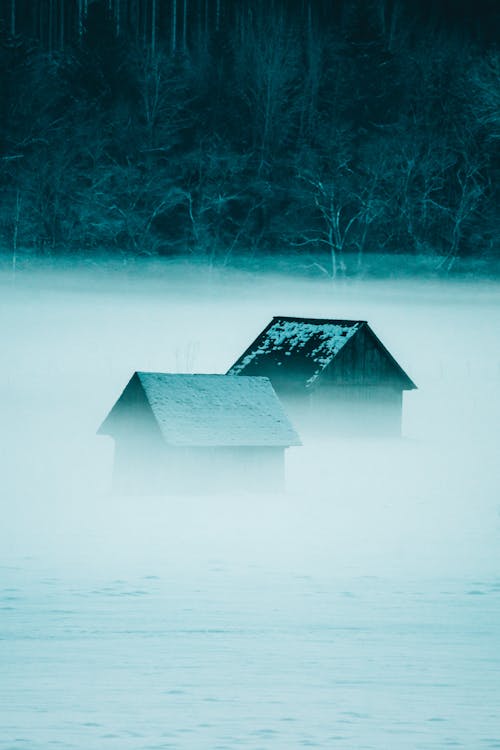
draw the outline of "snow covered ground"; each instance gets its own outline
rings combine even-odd
[[[2,406],[0,564],[0,750],[230,749],[273,750],[306,747],[353,749],[500,748],[500,472],[499,449],[500,321],[499,286],[488,282],[377,281],[317,282],[172,268],[169,273],[136,277],[86,272],[77,277],[65,272],[0,277],[2,349],[0,396]],[[403,441],[339,441],[289,450],[287,495],[254,497],[239,490],[227,497],[110,497],[111,443],[94,432],[134,370],[224,372],[274,315],[366,319],[420,388],[406,396]]]

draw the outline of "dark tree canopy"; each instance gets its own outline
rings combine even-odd
[[[329,274],[342,271],[344,256],[355,253],[360,269],[367,252],[434,254],[448,267],[465,255],[489,258],[498,254],[498,201],[500,78],[498,3],[487,0],[238,0],[0,0],[0,188],[4,196],[0,210],[0,235],[3,251],[55,253],[108,251],[144,254],[191,254],[225,262],[236,254],[267,255],[283,251],[314,255]]]

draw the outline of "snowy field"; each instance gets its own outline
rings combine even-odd
[[[491,282],[377,281],[322,282],[172,268],[169,273],[144,275],[56,272],[0,276],[1,368],[0,679],[0,750],[233,750],[289,750],[307,747],[344,750],[465,749],[500,748],[500,287]],[[366,319],[420,388],[405,396],[403,441],[348,440],[289,450],[287,458],[288,492],[283,496],[252,496],[239,487],[231,496],[118,498],[109,495],[112,443],[94,433],[134,370],[225,372],[274,314]]]

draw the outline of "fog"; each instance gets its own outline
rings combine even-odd
[[[471,280],[309,280],[181,266],[139,272],[94,270],[5,273],[0,279],[2,443],[0,472],[2,478],[0,668],[0,747],[131,748],[288,748],[308,745],[348,748],[500,747],[494,695],[500,686],[498,648],[500,519],[498,441],[500,411],[499,286],[494,282]],[[110,492],[114,443],[95,432],[134,371],[224,373],[274,315],[365,319],[419,388],[404,395],[402,440],[335,438],[286,451],[286,494],[246,494],[243,484],[225,495],[117,497]]]

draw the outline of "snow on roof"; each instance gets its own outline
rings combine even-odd
[[[177,374],[137,372],[138,377],[162,434],[167,444],[178,446],[279,446],[300,445],[300,439],[291,424],[269,380],[264,377],[233,377],[229,375]]]
[[[279,367],[286,362],[286,357],[300,358],[303,371],[306,375],[306,386],[312,384],[323,370],[361,326],[363,321],[309,319],[276,317],[237,362],[230,369],[228,374],[237,375],[248,369],[249,374],[260,366],[264,359],[272,358],[274,366]]]

